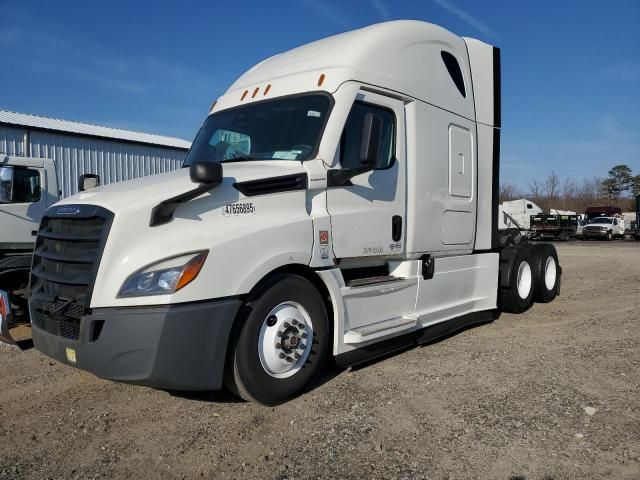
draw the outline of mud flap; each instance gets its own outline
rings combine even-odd
[[[0,341],[9,344],[14,345],[16,344],[11,335],[9,331],[9,328],[12,322],[12,318],[11,307],[9,299],[9,296],[6,291],[0,290]]]

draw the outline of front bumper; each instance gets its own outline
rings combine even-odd
[[[608,234],[608,230],[584,230],[583,232],[583,236],[588,237],[599,237],[606,238]]]
[[[228,341],[234,319],[241,304],[240,300],[234,298],[214,301],[164,306],[94,309],[90,315],[81,318],[79,340],[70,340],[51,334],[32,324],[34,346],[41,352],[59,361],[93,373],[102,378],[170,390],[216,390],[221,388]]]

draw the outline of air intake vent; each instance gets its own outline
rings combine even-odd
[[[246,196],[252,196],[276,193],[298,190],[303,190],[307,188],[307,173],[282,176],[236,183],[233,185],[236,189]]]

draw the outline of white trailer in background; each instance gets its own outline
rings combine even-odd
[[[533,202],[527,199],[520,199],[516,200],[502,202],[502,210],[506,213],[519,224],[521,228],[526,231],[530,230],[531,224],[530,219],[531,215],[537,215],[543,212],[543,210]]]
[[[54,203],[79,191],[79,185],[88,182],[107,184],[173,170],[181,167],[190,143],[179,139],[0,110],[0,341],[12,342],[9,327],[13,324],[28,322],[25,292],[36,234],[44,213]]]
[[[474,39],[460,37],[436,25],[415,21],[394,21],[376,25],[321,40],[269,58],[243,74],[215,104],[195,140],[182,170],[92,190],[66,199],[48,209],[40,227],[32,272],[30,302],[35,347],[45,354],[105,378],[167,389],[216,390],[224,384],[243,398],[275,405],[301,392],[319,371],[328,354],[344,365],[358,363],[400,347],[433,340],[466,326],[493,320],[497,311],[523,312],[536,300],[548,303],[558,294],[561,271],[552,245],[500,245],[498,228],[498,197],[500,113],[500,50]]]

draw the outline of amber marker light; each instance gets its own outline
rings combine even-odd
[[[322,86],[323,83],[325,79],[325,75],[324,73],[319,76],[318,83],[317,82],[318,87]]]
[[[196,278],[200,271],[207,257],[208,252],[204,252],[191,259],[184,269],[182,274],[175,287],[175,291],[179,290],[190,283]]]
[[[271,84],[268,84],[265,89],[264,93],[262,94],[266,96],[269,91],[271,87]]]
[[[241,97],[241,101],[245,99],[246,95],[248,94],[248,90],[245,90],[242,95]]]
[[[255,97],[257,94],[259,90],[259,87],[256,87],[253,93],[251,98],[255,98]]]

